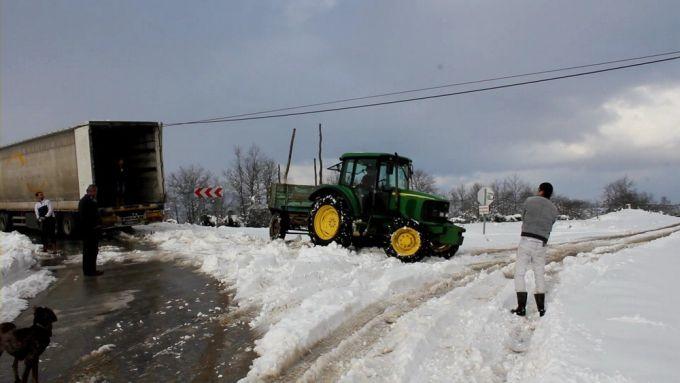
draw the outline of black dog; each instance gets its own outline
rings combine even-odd
[[[0,356],[5,351],[14,357],[13,369],[15,377],[15,382],[27,383],[29,371],[32,371],[32,374],[34,383],[38,383],[38,365],[40,356],[45,350],[50,343],[50,339],[52,335],[52,323],[57,321],[57,317],[52,310],[46,307],[35,307],[34,314],[33,326],[27,328],[17,329],[14,324],[8,322],[0,324]],[[25,370],[20,381],[18,374],[18,364],[20,360],[25,361]]]

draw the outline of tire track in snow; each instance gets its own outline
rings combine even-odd
[[[371,346],[389,332],[392,324],[405,314],[419,307],[429,300],[441,297],[456,288],[467,285],[483,272],[492,272],[514,263],[514,258],[510,257],[517,248],[500,249],[477,250],[472,255],[495,254],[495,259],[468,264],[464,271],[456,273],[446,280],[428,284],[417,290],[395,296],[386,301],[377,302],[363,309],[326,337],[304,352],[296,355],[285,361],[281,369],[283,373],[267,380],[271,382],[328,382],[338,380],[349,366],[352,359],[360,357],[370,350]],[[671,234],[680,230],[680,223],[656,229],[642,231],[633,233],[591,238],[549,246],[547,259],[548,263],[561,262],[564,258],[602,248],[602,252],[615,252],[627,247],[639,245]]]

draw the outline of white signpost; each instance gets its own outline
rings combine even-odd
[[[490,212],[490,205],[494,199],[494,191],[489,187],[482,187],[479,191],[477,196],[479,204],[479,213],[483,218],[483,234],[485,234],[486,217]]]

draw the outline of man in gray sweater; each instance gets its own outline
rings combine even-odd
[[[529,197],[525,202],[522,218],[523,222],[522,226],[521,239],[518,246],[514,280],[518,304],[511,312],[520,316],[526,316],[527,291],[525,281],[525,275],[530,264],[533,271],[536,284],[535,299],[540,317],[545,314],[545,282],[544,275],[546,247],[553,225],[557,217],[558,211],[550,199],[554,189],[550,183],[545,182],[540,185],[536,196]]]

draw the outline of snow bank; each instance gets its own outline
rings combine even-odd
[[[40,246],[32,244],[29,238],[16,232],[6,233],[0,232],[0,281],[1,285],[0,292],[0,322],[13,321],[28,305],[27,300],[33,297],[52,283],[55,279],[49,271],[37,267],[37,260],[33,255]]]
[[[387,257],[381,249],[362,249],[359,253],[336,246],[313,247],[304,236],[287,242],[268,240],[267,229],[219,227],[215,228],[189,225],[157,224],[139,229],[148,232],[148,238],[169,255],[193,262],[204,271],[234,288],[237,303],[241,308],[253,310],[256,314],[250,325],[262,334],[254,347],[259,356],[254,362],[246,380],[257,381],[276,375],[292,360],[296,359],[320,340],[327,337],[362,311],[401,294],[422,291],[459,273],[470,271],[472,264],[491,258],[484,252],[502,248],[511,249],[517,245],[521,222],[487,224],[487,236],[481,235],[481,224],[467,225],[468,231],[460,254],[449,261],[433,257],[417,264],[405,264]],[[376,351],[385,360],[391,359],[382,355],[384,350],[396,350],[387,354],[397,357],[382,368],[369,365],[371,360],[358,361],[348,380],[362,380],[377,376],[393,377],[397,380],[439,380],[426,372],[440,360],[441,381],[450,381],[452,377],[474,370],[480,381],[493,381],[509,372],[508,354],[502,338],[517,320],[506,312],[515,303],[512,286],[501,271],[479,276],[479,281],[428,302],[421,308],[432,312],[415,310],[399,320],[411,318],[403,330],[394,333],[393,342]],[[554,242],[565,242],[589,237],[626,234],[632,231],[648,230],[680,222],[679,218],[633,210],[628,210],[589,220],[556,223],[553,236]],[[453,355],[440,351],[452,346],[439,341],[453,338],[458,339]],[[468,344],[477,340],[483,343],[474,350]],[[511,259],[513,251],[499,255]],[[408,338],[412,332],[417,339]]]
[[[678,284],[677,273],[680,268],[680,259],[676,250],[680,247],[680,232],[643,246],[605,255],[587,254],[566,260],[550,303],[551,313],[536,331],[532,347],[524,360],[510,374],[511,380],[526,382],[555,381],[557,376],[563,381],[602,382],[633,381],[666,382],[677,381],[680,371],[678,365],[680,353],[680,307],[676,304]]]
[[[680,232],[647,244],[611,254],[602,254],[605,248],[565,259],[562,265],[549,265],[548,270],[547,316],[538,319],[533,299],[529,300],[527,318],[519,318],[508,312],[516,303],[510,267],[487,274],[483,273],[470,283],[439,298],[431,300],[400,318],[383,337],[360,358],[354,359],[340,381],[404,382],[408,381],[447,382],[455,381],[486,382],[675,382],[679,372],[677,363],[680,352],[680,329],[676,323],[680,310],[674,303],[677,286],[675,275],[680,266],[680,261],[675,250],[680,246]],[[523,343],[525,352],[516,346]]]
[[[641,231],[654,229],[675,224],[680,222],[680,218],[637,209],[626,209],[616,212],[585,220],[556,221],[550,239],[551,244],[566,242],[590,237],[628,234]],[[465,224],[460,226],[466,227],[465,240],[462,249],[472,251],[491,247],[512,247],[517,245],[518,235],[521,230],[522,222],[492,223],[486,222],[486,235],[482,235],[482,223]]]

